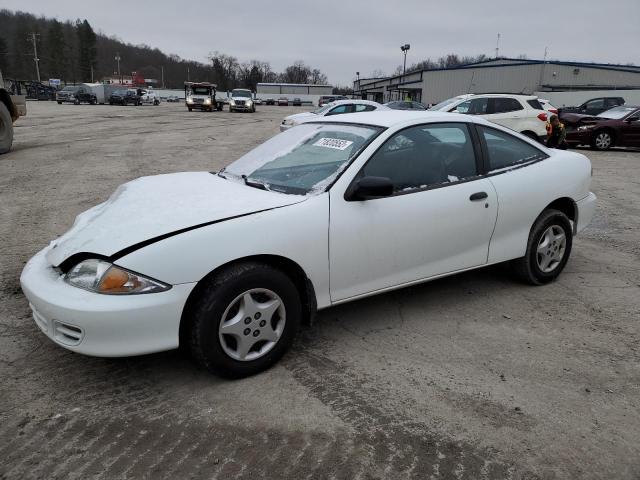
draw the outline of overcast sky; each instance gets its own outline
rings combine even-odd
[[[136,2],[117,0],[98,2],[63,0],[0,0],[0,7],[66,20],[78,18],[87,19],[96,30],[134,44],[144,43],[184,58],[206,62],[208,53],[217,50],[237,57],[240,62],[256,59],[270,62],[276,72],[299,59],[327,74],[331,83],[345,85],[353,80],[358,70],[364,78],[376,69],[391,73],[402,61],[401,44],[410,43],[407,64],[452,53],[463,55],[495,54],[497,32],[501,34],[500,56],[516,56],[522,53],[533,59],[542,58],[547,45],[550,59],[640,64],[640,0],[561,0],[536,2],[529,0],[455,0],[446,2],[425,0],[368,1],[358,0],[277,0],[207,1],[203,0]]]

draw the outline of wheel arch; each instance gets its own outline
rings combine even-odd
[[[546,206],[543,211],[550,209],[554,209],[559,211],[563,213],[568,217],[572,224],[575,236],[578,220],[578,208],[576,202],[572,199],[568,197],[562,197],[555,200]]]
[[[609,133],[611,136],[612,141],[611,142],[611,147],[615,146],[617,139],[616,131],[613,128],[606,126],[598,128],[597,128],[593,133],[591,137],[593,139],[600,133],[605,132]]]
[[[218,274],[220,272],[236,264],[248,262],[257,262],[265,264],[282,271],[291,278],[299,293],[303,307],[303,317],[302,321],[311,325],[317,309],[317,299],[314,286],[306,273],[299,264],[290,259],[279,255],[262,254],[248,256],[236,259],[219,266],[210,272],[201,279],[192,290],[188,297],[180,319],[179,334],[179,340],[181,347],[188,344],[188,336],[191,325],[191,311],[195,300],[199,295],[207,280]]]

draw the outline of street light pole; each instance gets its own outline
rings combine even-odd
[[[358,91],[361,92],[360,83],[360,71],[356,72],[357,77]],[[360,92],[360,96],[362,97],[362,95]]]
[[[405,81],[406,65],[406,59],[407,53],[410,48],[410,44],[405,44],[400,47],[404,55],[403,72],[402,80]]]
[[[120,53],[116,53],[115,59],[117,62],[117,68],[118,76],[120,84],[122,84],[122,81],[120,69],[120,62],[121,58],[119,54]]]

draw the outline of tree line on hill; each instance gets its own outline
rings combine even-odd
[[[41,79],[45,81],[51,78],[59,79],[65,84],[95,81],[118,75],[118,56],[121,76],[130,75],[134,71],[146,78],[158,79],[158,86],[169,88],[182,88],[184,81],[206,81],[217,84],[219,90],[227,90],[238,87],[256,89],[256,83],[268,82],[328,84],[327,76],[319,70],[311,67],[300,60],[285,68],[283,72],[274,72],[268,62],[256,60],[241,63],[236,57],[215,51],[209,55],[209,63],[205,63],[183,59],[173,54],[168,55],[147,45],[133,45],[95,31],[86,19],[63,22],[23,12],[15,12],[4,9],[0,11],[0,69],[5,77],[23,80],[36,80],[33,38],[34,33]]]

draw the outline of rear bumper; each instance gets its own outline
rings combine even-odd
[[[578,208],[577,223],[575,230],[576,234],[580,232],[586,228],[592,220],[597,202],[597,198],[595,194],[589,191],[589,194],[584,198],[576,202],[577,210]]]
[[[169,290],[161,293],[119,296],[98,294],[69,285],[46,261],[47,247],[32,258],[25,267],[21,276],[22,289],[29,302],[35,322],[43,333],[55,343],[67,349],[87,355],[103,357],[116,357],[146,354],[176,348],[179,344],[179,326],[183,308],[195,283],[175,285]]]

